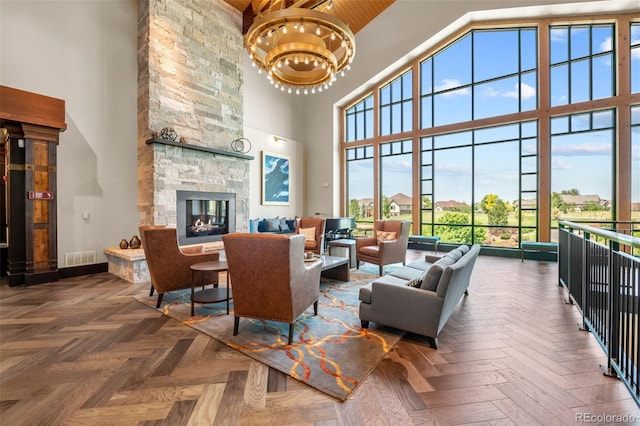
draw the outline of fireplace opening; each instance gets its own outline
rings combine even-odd
[[[220,241],[223,235],[235,231],[235,194],[228,193],[190,191],[177,191],[177,223],[179,244],[184,245]]]

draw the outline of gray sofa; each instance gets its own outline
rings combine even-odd
[[[426,336],[431,346],[437,349],[437,338],[453,311],[464,294],[468,294],[467,290],[474,265],[480,251],[480,246],[476,244],[470,248],[463,244],[441,257],[426,255],[424,260],[415,261],[375,280],[368,285],[360,289],[359,297],[360,301],[359,314],[363,328],[367,328],[369,321]]]

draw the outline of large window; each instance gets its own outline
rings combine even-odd
[[[381,211],[380,217],[412,220],[412,211],[413,201],[411,196],[412,192],[412,140],[406,140],[389,143],[380,144],[380,168],[382,196]]]
[[[551,205],[552,227],[557,229],[557,220],[592,221],[612,221],[612,202],[614,134],[614,110],[601,111],[555,117],[551,120],[552,150],[551,163],[552,167],[551,178]]]
[[[421,78],[421,127],[426,128],[535,109],[537,105],[537,66],[536,29],[530,28],[504,30],[474,30],[420,64]]]
[[[631,93],[640,93],[640,23],[632,23],[630,31],[631,37]]]
[[[520,27],[483,24],[434,47],[373,90],[370,105],[378,105],[368,122],[379,122],[379,135],[361,137],[355,115],[358,103],[344,110],[347,133],[343,146],[347,154],[346,179],[348,212],[371,213],[367,220],[397,216],[413,221],[413,234],[440,236],[443,243],[478,243],[488,246],[517,249],[522,241],[554,240],[558,219],[605,221],[640,219],[640,48],[640,23],[631,14],[611,19],[590,19],[590,23],[563,17],[561,24],[546,20]],[[617,167],[628,167],[624,157],[631,155],[631,185],[616,185]],[[622,132],[616,126],[619,110],[624,121],[631,111],[631,132]],[[352,154],[350,143],[366,144],[370,156]],[[363,170],[368,179],[364,193],[351,182],[362,180]],[[630,36],[616,40],[617,33],[625,33],[617,25],[629,26]],[[389,142],[389,136],[402,133],[402,141]],[[615,207],[632,205],[632,213]],[[616,144],[629,133],[631,140]],[[544,46],[538,46],[538,39],[546,41]],[[418,128],[411,126],[417,116]],[[628,62],[628,70],[619,66]]]
[[[412,108],[413,85],[412,78],[413,74],[412,71],[408,71],[380,89],[380,134],[383,136],[400,133],[412,130],[412,123],[413,119]]]
[[[357,221],[366,222],[372,222],[374,217],[374,198],[373,175],[374,175],[373,150],[373,146],[363,146],[365,147],[350,148],[346,152],[347,197],[349,201],[348,208],[348,215],[355,217]]]
[[[445,241],[459,243],[476,243],[505,247],[518,247],[520,239],[536,240],[537,200],[536,174],[537,166],[537,122],[524,122],[422,138],[422,194],[423,204],[421,217],[423,234],[437,234]],[[439,200],[431,204],[432,199]]]
[[[613,70],[614,56],[613,24],[604,24],[600,25],[570,25],[552,26],[550,32],[551,94],[551,102],[552,106],[604,98],[613,96],[614,90],[614,74]]]
[[[346,110],[345,117],[346,141],[349,142],[359,140],[373,138],[373,95],[370,95],[365,98]]]

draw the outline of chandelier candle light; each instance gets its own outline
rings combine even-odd
[[[328,89],[336,79],[336,74],[344,75],[345,70],[349,70],[355,54],[355,41],[353,33],[346,24],[334,16],[317,10],[293,7],[274,11],[257,17],[245,35],[245,45],[254,66],[258,66],[258,72],[266,72],[268,78],[275,87],[283,91],[308,94]]]

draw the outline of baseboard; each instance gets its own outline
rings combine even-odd
[[[108,272],[108,262],[92,264],[70,267],[61,268],[58,270],[60,279],[69,278],[80,276],[95,274],[99,273]]]

